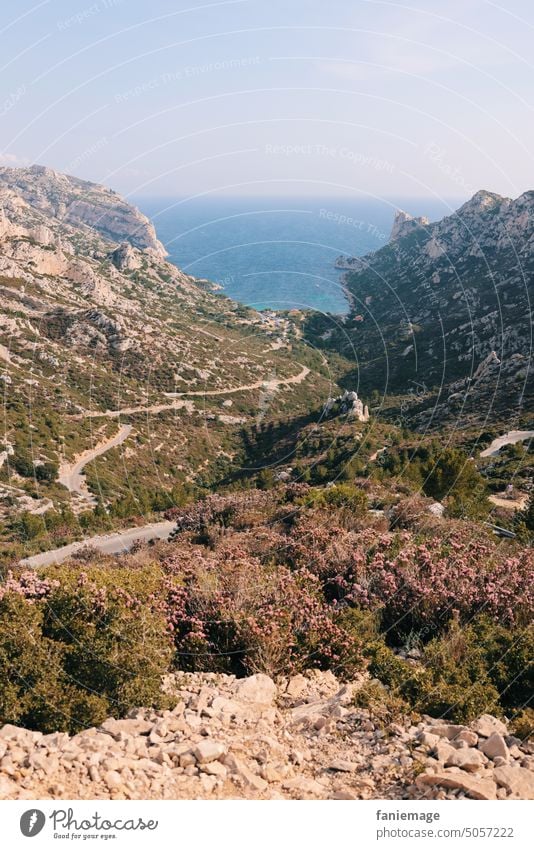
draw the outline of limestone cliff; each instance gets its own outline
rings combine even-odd
[[[429,219],[425,217],[413,217],[403,210],[397,210],[395,216],[390,237],[390,241],[395,241],[421,227],[425,227],[429,225]]]
[[[359,384],[364,395],[374,390],[410,395],[421,425],[491,417],[496,410],[520,413],[534,403],[532,372],[532,302],[534,295],[534,191],[529,191],[513,200],[482,189],[451,215],[433,223],[397,212],[390,242],[380,250],[344,264],[346,286],[355,306],[343,325],[325,336],[326,322],[313,317],[309,322],[313,339],[350,357],[357,356]]]
[[[42,166],[35,165],[28,168],[14,169],[0,167],[0,186],[10,188],[35,209],[74,226],[84,225],[113,241],[125,241],[140,249],[152,249],[161,257],[167,256],[165,249],[157,237],[154,227],[147,217],[112,190],[96,184],[63,174]]]

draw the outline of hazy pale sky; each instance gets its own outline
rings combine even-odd
[[[137,195],[323,195],[468,197],[480,187],[514,196],[533,188],[534,4],[529,0],[406,0],[231,0],[224,2],[157,0],[3,0],[0,27],[0,164],[16,166],[36,162]]]

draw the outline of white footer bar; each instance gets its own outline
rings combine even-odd
[[[522,849],[533,846],[534,802],[513,801],[310,801],[62,801],[45,800],[41,801],[0,801],[2,828],[1,845],[7,847],[56,847],[68,844],[126,847],[192,847],[222,849],[286,849],[324,849],[341,846],[345,849],[389,848],[431,849],[435,847],[506,847]]]

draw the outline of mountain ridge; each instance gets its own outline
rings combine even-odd
[[[118,193],[101,185],[55,171],[45,166],[35,165],[26,168],[13,169],[4,167],[0,168],[0,184],[15,191],[33,207],[74,226],[89,226],[110,240],[129,241],[133,247],[154,250],[157,255],[164,257],[168,254],[157,238],[154,226],[145,215],[122,198]]]
[[[257,312],[210,291],[205,281],[197,281],[165,259],[149,220],[112,191],[38,166],[28,169],[0,169],[0,388],[4,396],[4,425],[0,443],[0,520],[23,508],[42,516],[54,507],[82,512],[95,505],[123,504],[120,510],[131,516],[150,511],[156,499],[160,506],[170,506],[190,489],[208,487],[243,453],[243,429],[253,425],[258,417],[265,421],[320,410],[332,387],[322,358],[302,342],[299,321]],[[95,457],[86,471],[90,496],[80,497],[61,486],[57,472],[103,441],[113,447],[103,455]],[[113,446],[117,425],[125,422],[132,427],[124,444]],[[147,245],[139,248],[139,232]]]
[[[334,330],[323,340],[326,322],[313,315],[308,325],[309,337],[325,348],[333,348],[349,358],[354,349],[359,363],[357,375],[363,391],[411,396],[422,393],[414,407],[415,421],[422,428],[431,423],[480,421],[487,412],[509,410],[521,415],[533,393],[531,374],[532,341],[531,331],[534,261],[534,191],[528,191],[513,200],[482,189],[452,214],[434,223],[423,224],[416,219],[396,218],[392,240],[378,251],[337,264],[347,269],[344,280],[352,306],[341,332]],[[481,375],[479,368],[491,358],[494,366]]]

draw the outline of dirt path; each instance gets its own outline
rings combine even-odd
[[[512,510],[522,510],[525,508],[528,501],[528,495],[523,495],[517,499],[513,499],[507,498],[501,495],[490,495],[489,500],[495,505],[502,508]]]
[[[72,419],[103,418],[119,418],[126,415],[132,415],[142,413],[157,413],[173,409],[177,410],[185,408],[189,412],[194,411],[193,402],[185,401],[177,401],[170,404],[164,404],[123,408],[118,410],[110,411],[87,411],[81,414],[77,414],[71,417]]]
[[[77,457],[74,463],[64,463],[60,466],[58,479],[59,483],[66,487],[70,493],[75,495],[90,507],[96,505],[96,500],[94,496],[88,489],[86,480],[83,470],[85,466],[99,456],[123,443],[131,433],[132,425],[123,425],[115,436],[105,440],[93,448],[85,451]]]
[[[167,539],[176,524],[174,521],[165,521],[157,523],[151,523],[141,527],[136,527],[104,535],[99,535],[52,550],[40,553],[21,560],[21,565],[35,568],[63,562],[78,551],[89,546],[108,554],[115,554],[129,550],[135,542],[141,540],[146,541],[152,539]]]
[[[271,391],[275,390],[282,385],[292,385],[301,383],[308,375],[310,371],[307,367],[303,366],[300,373],[290,378],[280,379],[274,378],[274,379],[258,381],[252,384],[238,386],[234,388],[215,390],[205,390],[175,393],[164,393],[166,397],[175,398],[179,398],[185,396],[215,396],[229,394],[234,394],[243,391],[248,391],[258,389],[263,389],[267,391]]]
[[[172,403],[146,406],[131,407],[113,411],[90,411],[70,417],[74,419],[89,418],[119,418],[125,415],[132,415],[142,413],[151,413],[156,414],[164,411],[181,409],[185,408],[190,413],[194,409],[192,401],[187,400],[186,396],[198,397],[228,395],[250,390],[261,389],[268,391],[275,391],[279,386],[300,384],[310,373],[310,369],[304,366],[298,374],[289,378],[258,381],[252,384],[242,385],[232,388],[213,390],[188,391],[177,393],[164,393],[165,397],[175,399]]]

